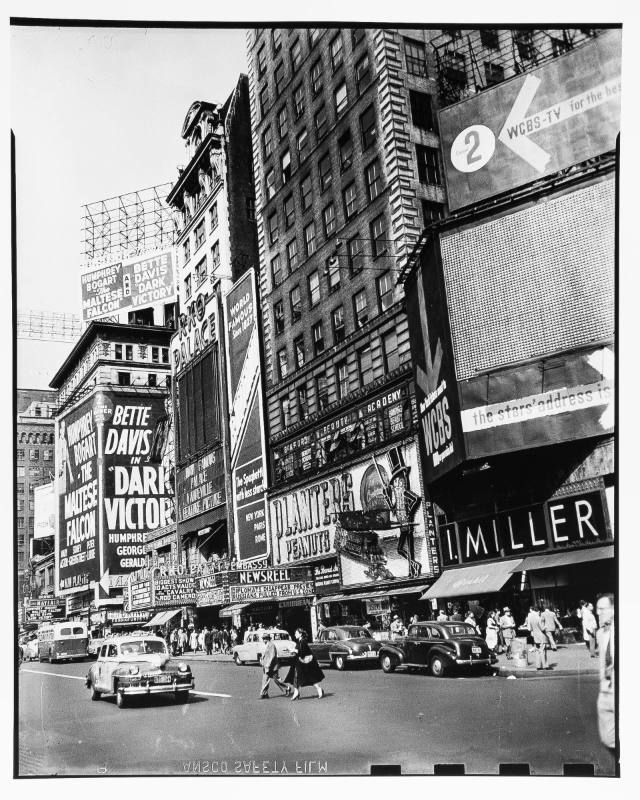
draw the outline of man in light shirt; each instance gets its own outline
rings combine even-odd
[[[603,744],[611,750],[615,750],[615,666],[614,599],[612,594],[605,594],[598,598],[596,608],[600,624],[597,634],[600,662],[600,685],[597,703],[599,735]]]
[[[548,603],[544,603],[544,612],[541,615],[541,619],[551,647],[555,651],[557,651],[557,645],[555,641],[555,634],[557,630],[562,630],[562,626],[555,612]]]

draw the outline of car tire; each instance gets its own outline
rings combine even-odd
[[[127,699],[125,694],[121,691],[116,690],[116,704],[119,709],[124,709],[127,705]]]
[[[99,701],[101,698],[101,692],[99,691],[95,688],[95,684],[92,683],[90,689],[91,689],[90,696],[91,700],[94,701]]]
[[[240,658],[238,653],[237,652],[233,654],[233,659],[236,665],[240,666],[244,663]]]
[[[385,653],[380,656],[380,663],[382,670],[386,673],[390,673],[394,671],[396,667],[396,663],[394,658],[390,655]]]
[[[436,654],[431,657],[429,664],[431,673],[434,677],[439,678],[444,676],[446,671],[446,666],[443,658],[440,655]]]
[[[334,665],[337,671],[345,671],[347,663],[345,656],[341,655],[334,656]]]

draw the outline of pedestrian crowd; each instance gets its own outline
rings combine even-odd
[[[202,629],[178,627],[171,630],[166,637],[167,644],[172,655],[182,655],[189,652],[194,654],[199,652],[209,655],[216,653],[229,654],[239,639],[239,630],[234,626],[225,625],[219,628],[206,626]]]

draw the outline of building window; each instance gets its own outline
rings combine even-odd
[[[431,131],[435,130],[431,95],[427,93],[415,91],[410,91],[410,102],[412,122],[417,127],[423,130]]]
[[[42,415],[42,410],[40,405],[35,405],[34,410],[34,416],[39,417],[43,416]]]
[[[274,72],[274,76],[275,90],[276,96],[280,95],[285,81],[285,73],[284,62],[280,61],[276,67]]]
[[[189,300],[192,294],[191,275],[188,275],[184,280],[185,299]]]
[[[313,307],[319,303],[320,299],[320,283],[318,270],[316,270],[308,276],[308,284],[310,307]]]
[[[315,377],[317,406],[319,411],[324,410],[329,404],[329,399],[328,384],[325,372]]]
[[[497,29],[480,29],[480,36],[481,42],[483,46],[492,49],[499,49],[499,44],[498,33]]]
[[[561,39],[554,37],[550,37],[552,46],[552,53],[555,58],[567,52],[569,48],[567,42]]]
[[[284,138],[288,132],[288,118],[287,107],[283,106],[278,113],[278,130],[280,139]]]
[[[164,346],[161,350],[162,359],[162,363],[167,364],[169,363],[169,348]]]
[[[294,90],[293,95],[294,118],[299,119],[304,112],[305,107],[304,100],[304,89],[303,84],[299,84]]]
[[[323,225],[325,237],[330,237],[336,229],[336,222],[334,206],[333,202],[323,209]]]
[[[220,267],[221,258],[220,257],[220,245],[219,241],[215,242],[211,249],[212,263],[212,270],[214,271]]]
[[[310,222],[304,229],[304,235],[306,256],[309,257],[314,253],[316,249],[315,228],[315,222]]]
[[[287,183],[291,177],[291,158],[289,149],[284,151],[281,157],[281,168],[282,180],[283,184]]]
[[[534,50],[530,31],[520,31],[515,33],[518,54],[521,60],[533,60],[534,54]]]
[[[362,94],[364,90],[370,82],[371,78],[371,71],[368,53],[366,53],[359,61],[356,66],[356,71],[355,71],[358,94]]]
[[[336,115],[339,116],[346,110],[348,101],[346,85],[343,81],[334,91],[334,100],[336,112]]]
[[[277,254],[271,261],[272,288],[276,288],[282,281],[282,274],[281,261],[280,254]]]
[[[362,243],[359,237],[357,236],[350,239],[347,243],[347,253],[351,276],[355,275],[363,269],[364,257],[362,250]]]
[[[290,290],[290,303],[292,323],[294,323],[300,320],[302,315],[301,312],[301,298],[300,287],[297,285]]]
[[[268,218],[268,223],[269,241],[271,245],[275,244],[278,240],[279,235],[278,224],[277,212],[274,211]]]
[[[294,346],[294,360],[296,368],[299,369],[304,365],[305,361],[305,357],[304,336],[300,335],[294,339],[293,348]]]
[[[270,169],[266,176],[266,189],[267,201],[273,198],[276,192],[275,179],[275,173],[274,169]]]
[[[122,360],[123,356],[123,346],[120,344],[116,344],[115,347],[115,359]]]
[[[383,351],[386,373],[388,374],[400,366],[400,359],[398,351],[397,335],[395,330],[393,330],[382,337],[383,346]]]
[[[29,466],[28,471],[29,477],[32,478],[38,478],[42,475],[38,466]],[[124,373],[128,378],[129,374],[130,373]],[[125,384],[128,385],[130,384]]]
[[[293,238],[287,245],[287,256],[289,271],[292,272],[297,268],[298,264],[298,260],[297,239]]]
[[[391,273],[387,272],[377,278],[376,282],[379,307],[380,313],[384,312],[393,305],[394,288]]]
[[[20,493],[24,492],[25,483],[17,483],[17,492]]]
[[[304,420],[308,415],[308,397],[307,388],[304,384],[296,388],[298,389],[296,390],[297,396],[298,414],[299,420]]]
[[[316,43],[319,39],[320,35],[320,28],[308,28],[309,47],[312,48]]]
[[[332,71],[335,72],[343,63],[344,58],[343,55],[343,43],[341,33],[338,33],[333,39],[330,44],[330,52]]]
[[[485,62],[484,65],[486,86],[489,87],[495,85],[504,81],[504,69],[501,65],[489,62]]]
[[[246,209],[247,219],[250,221],[256,221],[255,208],[255,199],[252,197],[246,197]]]
[[[263,153],[264,159],[266,159],[272,154],[273,148],[273,143],[272,130],[270,125],[264,131],[262,135]]]
[[[338,142],[340,158],[341,172],[343,172],[352,166],[353,152],[353,143],[350,130],[347,130],[340,138]]]
[[[375,110],[373,104],[364,111],[360,118],[360,126],[363,151],[375,143],[377,135],[375,116]]]
[[[332,184],[332,174],[330,153],[326,153],[318,162],[318,171],[321,191],[323,192]]]
[[[352,44],[353,49],[364,39],[365,35],[365,29],[354,28],[351,32]]]
[[[355,182],[351,182],[343,191],[343,199],[346,219],[348,219],[356,213],[357,209],[357,199]]]
[[[261,113],[261,117],[264,118],[267,110],[269,97],[268,94],[268,85],[265,85],[261,90],[259,96],[259,102]]]
[[[405,37],[404,44],[407,72],[412,75],[420,77],[427,77],[427,73],[426,54],[424,45],[417,41]]]
[[[53,451],[46,448],[43,452],[43,457],[44,461],[49,461],[53,459]]]
[[[424,225],[427,226],[433,222],[443,217],[443,205],[432,201],[422,200],[422,208]]]
[[[190,240],[188,237],[183,244],[183,263],[186,265],[190,258]]]
[[[207,265],[206,254],[205,257],[198,262],[195,269],[196,285],[199,286],[206,279],[207,275]],[[218,248],[218,263],[219,261],[219,246]],[[213,248],[212,253],[213,255]]]
[[[378,197],[382,190],[382,177],[379,159],[375,159],[366,169],[365,174],[365,179],[367,188],[367,192],[369,200],[372,201]]]
[[[153,345],[151,349],[152,363],[159,363],[159,348],[157,347],[153,347]]]
[[[205,240],[205,224],[203,219],[196,227],[194,231],[194,246],[196,251],[201,247]]]
[[[309,145],[308,133],[306,128],[304,128],[297,134],[297,143],[298,157],[300,163],[306,158],[308,145]]]
[[[361,328],[368,320],[368,312],[366,290],[362,289],[354,295],[353,300],[354,312],[354,316],[356,324],[356,328]]]
[[[326,109],[323,103],[317,111],[314,116],[314,122],[316,133],[317,139],[320,140],[325,134],[327,130],[327,120]]]
[[[125,345],[125,359],[128,361],[133,361],[133,346],[131,345]]]
[[[274,329],[276,334],[281,334],[284,330],[285,324],[284,309],[284,305],[282,300],[280,300],[275,303],[273,307],[274,325]]]
[[[336,387],[338,398],[342,399],[346,398],[349,393],[349,381],[347,360],[344,359],[336,363]]]
[[[39,458],[39,450],[37,449],[30,449],[29,452],[29,459],[32,461],[37,461]]]
[[[323,321],[319,321],[312,326],[312,332],[313,346],[314,356],[318,355],[324,351]]]
[[[157,387],[157,375],[154,373],[149,373],[148,376],[147,381],[147,385],[150,387]]]
[[[340,288],[340,272],[339,261],[337,255],[327,258],[325,273],[328,280],[328,288],[330,294],[336,291]]]
[[[282,33],[281,29],[274,28],[276,29],[272,29],[272,49],[274,57],[280,50],[281,48],[281,41]]]
[[[257,59],[258,77],[262,77],[262,76],[266,70],[266,45],[263,44],[258,51],[257,55]]]
[[[387,248],[387,233],[385,224],[384,215],[380,215],[372,221],[370,225],[370,230],[372,245],[373,256],[376,257],[385,252]]]
[[[288,398],[281,398],[280,403],[281,421],[282,427],[287,427],[290,423],[290,403]]]
[[[319,59],[311,66],[310,76],[312,89],[314,96],[316,95],[321,91],[322,87],[323,69],[321,60]]]
[[[371,350],[370,346],[366,346],[358,351],[358,358],[359,378],[361,387],[368,385],[373,379],[373,370]]]
[[[293,75],[298,71],[301,64],[302,59],[301,52],[301,44],[298,38],[290,49],[291,71]]]
[[[278,351],[278,371],[280,380],[284,379],[288,373],[288,368],[286,348],[284,348]]]
[[[24,478],[26,474],[26,468],[23,466],[18,466],[17,469],[17,477],[21,477]]]
[[[418,145],[416,145],[416,153],[418,168],[418,175],[420,182],[428,184],[441,185],[440,169],[437,149]]]
[[[286,229],[290,228],[293,224],[295,220],[295,213],[294,200],[292,195],[290,195],[284,200],[283,207],[285,219],[285,225]]]
[[[130,373],[126,372],[117,372],[118,380],[118,385],[123,386],[130,386],[131,382],[130,379]]]
[[[345,331],[344,308],[342,305],[332,311],[332,326],[334,343],[337,344],[341,342],[345,339]]]
[[[210,227],[210,231],[213,232],[217,228],[219,223],[218,214],[218,207],[216,201],[210,208],[209,213]]]
[[[16,455],[17,459],[24,459],[25,457],[25,450],[26,449],[20,448],[16,450]]]
[[[300,186],[302,209],[304,211],[311,207],[312,203],[312,184],[311,175],[307,174],[301,181]]]

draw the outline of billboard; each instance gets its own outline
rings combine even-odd
[[[168,303],[174,301],[176,292],[173,258],[173,251],[169,249],[152,253],[146,256],[136,256],[81,274],[83,320],[86,322],[103,317],[116,315],[122,310],[148,306],[157,303]]]
[[[57,421],[55,431],[56,453],[56,487],[58,499],[58,518],[55,551],[56,585],[60,594],[66,594],[89,588],[89,583],[99,578],[99,518],[100,514],[98,469],[99,435],[98,425],[94,414],[93,399],[89,399]]]
[[[237,559],[243,561],[265,557],[268,552],[265,497],[266,479],[266,450],[262,396],[261,358],[257,312],[257,294],[254,270],[249,270],[232,288],[225,298],[225,317],[230,426],[230,453]]]
[[[178,522],[182,522],[205,513],[225,504],[226,499],[225,490],[225,481],[224,458],[222,447],[218,447],[200,458],[185,468],[176,471],[177,518]]]
[[[568,53],[440,111],[439,126],[444,159],[449,209],[453,211],[531,182],[603,153],[614,150],[620,125],[621,75],[621,30],[611,30]]]
[[[50,483],[34,487],[34,539],[40,539],[56,535],[56,499],[55,486],[54,481]]]

